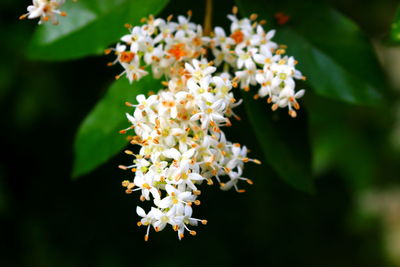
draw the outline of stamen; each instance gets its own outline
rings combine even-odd
[[[197,234],[196,231],[191,230],[190,232],[189,230],[190,235],[195,236]]]
[[[20,20],[26,19],[27,18],[29,14],[24,14],[20,16],[19,19]]]
[[[258,15],[254,13],[250,15],[250,20],[256,20],[258,16]]]
[[[235,16],[238,12],[238,10],[237,6],[233,6],[232,11],[232,12]]]

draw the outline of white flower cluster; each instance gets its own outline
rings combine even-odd
[[[165,20],[159,18],[155,19],[151,16],[143,21],[147,21],[145,25],[132,27],[131,25],[125,25],[130,29],[130,33],[121,38],[122,44],[117,44],[116,49],[106,50],[106,54],[114,50],[118,58],[112,64],[118,63],[125,69],[117,78],[124,74],[131,82],[139,79],[148,73],[144,68],[149,65],[155,78],[159,78],[164,75],[169,78],[180,74],[175,72],[183,67],[183,63],[188,61],[194,58],[198,58],[206,52],[205,48],[209,38],[203,36],[202,27],[190,22],[190,11],[188,17],[178,16],[178,22],[171,21],[172,16]]]
[[[51,21],[53,25],[57,25],[59,22],[57,16],[57,15],[64,16],[68,15],[64,12],[59,10],[60,7],[64,4],[65,0],[33,0],[33,1],[32,5],[28,6],[27,9],[28,13],[24,14],[20,16],[20,19],[24,19],[26,18],[31,19],[40,18],[39,23],[40,24],[47,21]]]
[[[265,33],[261,23],[254,22],[257,17],[254,13],[250,18],[245,18],[240,20],[234,15],[227,15],[232,22],[230,28],[231,35],[227,36],[224,30],[220,27],[214,28],[214,36],[210,42],[210,46],[215,58],[215,65],[224,65],[224,70],[234,72],[240,83],[240,87],[246,90],[250,90],[250,86],[260,86],[255,98],[268,96],[268,103],[273,103],[272,109],[288,107],[289,113],[293,118],[297,116],[295,109],[299,109],[299,105],[296,99],[302,97],[305,91],[301,90],[295,93],[295,83],[294,79],[306,79],[295,67],[297,61],[292,57],[284,56],[286,46],[280,46],[271,40],[275,33],[275,29]]]
[[[192,206],[200,204],[198,186],[204,182],[210,185],[216,180],[224,191],[234,187],[239,192],[244,192],[236,185],[241,179],[252,185],[252,181],[242,176],[244,164],[249,161],[260,164],[258,160],[248,158],[246,147],[227,140],[221,126],[231,126],[230,117],[237,117],[231,110],[241,103],[233,97],[232,88],[240,84],[241,88],[248,90],[251,85],[261,85],[257,96],[269,96],[267,101],[273,103],[273,111],[279,107],[288,107],[290,116],[295,117],[299,106],[296,99],[302,96],[304,90],[295,93],[295,80],[303,77],[295,68],[296,61],[291,57],[283,56],[285,50],[270,40],[274,36],[274,31],[265,33],[261,25],[255,21],[254,16],[240,20],[234,15],[228,15],[232,21],[231,33],[228,37],[222,28],[216,27],[212,37],[203,36],[202,27],[190,22],[190,12],[188,17],[179,16],[177,22],[149,17],[144,25],[133,27],[129,25],[130,33],[121,38],[122,42],[112,49],[108,49],[106,53],[113,51],[117,57],[110,65],[118,63],[125,69],[117,78],[124,74],[131,82],[138,80],[149,73],[146,69],[150,69],[155,78],[165,77],[164,84],[167,88],[147,97],[143,95],[137,95],[137,105],[126,103],[135,108],[133,114],[126,114],[132,125],[121,133],[134,129],[136,136],[131,137],[131,143],[141,147],[137,154],[129,150],[124,151],[135,158],[130,166],[120,166],[121,169],[130,170],[136,174],[133,181],[126,180],[122,183],[128,193],[140,191],[140,200],[145,201],[152,201],[153,205],[147,213],[141,207],[137,207],[137,213],[143,219],[137,224],[147,226],[145,238],[147,242],[151,227],[160,232],[169,224],[178,234],[180,240],[186,231],[195,236],[195,231],[189,229],[189,225],[206,224],[206,220],[192,218]],[[206,60],[209,55],[215,55],[214,61]],[[219,65],[222,73],[216,74]]]
[[[247,148],[227,141],[220,127],[230,125],[229,117],[233,115],[232,110],[237,104],[231,91],[232,87],[230,79],[224,76],[212,76],[216,69],[205,62],[200,62],[194,58],[193,64],[185,63],[186,75],[181,78],[181,82],[187,86],[177,87],[171,83],[168,88],[146,98],[143,94],[137,96],[137,105],[127,104],[135,107],[134,115],[126,114],[137,135],[130,142],[141,146],[139,153],[135,155],[131,150],[125,152],[134,156],[133,164],[129,166],[119,166],[123,169],[131,169],[136,173],[133,182],[123,181],[127,193],[134,191],[141,191],[141,201],[153,199],[154,207],[147,213],[139,206],[136,213],[143,218],[138,224],[147,226],[146,241],[152,225],[156,231],[161,231],[169,223],[177,233],[180,240],[183,236],[186,229],[190,234],[195,235],[195,231],[189,229],[187,225],[196,225],[199,221],[205,224],[205,220],[196,219],[192,217],[192,205],[201,204],[197,197],[200,193],[197,186],[205,181],[209,184],[213,184],[213,177],[219,182],[222,189],[227,190],[233,187],[240,192],[244,192],[237,187],[238,180],[243,180],[252,183],[249,179],[242,177],[244,163],[250,161],[260,163],[256,160],[247,158]],[[221,181],[222,176],[229,179],[225,182]]]

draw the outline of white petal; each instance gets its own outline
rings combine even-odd
[[[178,160],[180,158],[181,154],[177,149],[173,148],[166,150],[163,152],[163,155],[169,158],[174,158],[172,159]]]
[[[295,98],[300,98],[304,95],[305,91],[306,90],[302,89],[300,90],[295,94]]]
[[[136,211],[138,215],[142,217],[146,217],[146,213],[145,212],[141,207],[137,206]]]

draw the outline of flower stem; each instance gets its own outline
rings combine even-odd
[[[204,21],[204,35],[210,35],[210,34],[212,30],[212,0],[206,0],[205,14]]]

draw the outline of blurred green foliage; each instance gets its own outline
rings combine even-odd
[[[161,85],[159,81],[155,80],[150,76],[147,76],[142,79],[131,86],[127,79],[120,79],[114,82],[102,99],[98,102],[94,108],[85,119],[77,133],[75,144],[75,163],[73,169],[73,177],[76,178],[91,171],[103,163],[108,161],[111,157],[120,152],[127,145],[128,141],[125,136],[120,134],[119,131],[127,127],[128,123],[126,116],[120,116],[128,112],[132,112],[132,108],[127,107],[124,103],[129,102],[136,105],[136,95],[141,94],[146,94],[150,90],[157,91]]]
[[[393,22],[391,26],[391,39],[395,42],[399,43],[400,41],[400,4],[397,10],[396,15]]]
[[[237,1],[241,12],[255,12],[269,20],[266,26],[278,29],[277,40],[289,46],[288,52],[300,60],[299,68],[309,79],[301,86],[308,89],[297,119],[288,118],[285,112],[270,113],[266,104],[250,99],[236,111],[243,119],[228,130],[228,138],[247,145],[252,151],[252,157],[261,159],[265,156],[264,165],[247,167],[245,174],[254,180],[256,185],[246,188],[248,193],[222,192],[216,187],[207,188],[197,216],[208,219],[209,225],[199,227],[197,236],[178,241],[172,230],[150,235],[150,243],[143,243],[143,231],[135,226],[137,198],[125,195],[120,185],[124,174],[115,167],[128,159],[117,152],[124,144],[123,136],[112,130],[124,126],[124,101],[133,101],[135,95],[129,95],[122,81],[114,82],[114,76],[121,70],[106,67],[107,57],[92,57],[114,42],[125,32],[124,23],[136,24],[141,16],[162,10],[161,16],[184,14],[189,8],[194,11],[193,20],[199,23],[203,21],[204,1],[171,0],[166,6],[167,1],[103,1],[104,6],[92,5],[98,1],[82,1],[70,4],[69,17],[63,18],[58,28],[48,26],[38,27],[34,21],[17,21],[29,2],[1,1],[0,33],[3,37],[0,66],[0,108],[2,119],[0,135],[3,155],[0,165],[0,217],[2,242],[6,247],[0,251],[0,266],[167,266],[204,265],[233,266],[262,264],[266,266],[392,266],[385,255],[381,223],[377,218],[364,217],[357,203],[363,192],[373,189],[399,186],[399,153],[389,140],[396,122],[395,107],[398,103],[399,88],[389,87],[368,39],[382,40],[389,36],[397,1],[331,1],[326,3],[289,1]],[[79,167],[75,174],[83,174],[109,159],[108,164],[101,166],[77,182],[70,179],[74,163],[73,142],[79,127],[78,142],[87,147],[81,159],[89,165]],[[234,1],[215,1],[214,25],[228,25],[224,14],[229,14]],[[91,139],[90,119],[93,115],[103,117],[104,135]],[[127,92],[126,99],[115,99],[113,111],[107,112],[104,107],[114,90]],[[290,21],[285,25],[276,25],[273,14],[278,11],[290,14]],[[315,185],[314,196],[293,189],[283,182],[278,177],[301,189],[310,189],[312,171]],[[46,62],[37,60],[72,60],[68,62]],[[280,155],[280,159],[274,162],[273,155]],[[271,142],[278,135],[280,142]],[[267,132],[270,126],[275,131]]]
[[[68,0],[63,8],[70,18],[63,20],[59,27],[55,27],[49,23],[37,28],[29,48],[29,58],[33,59],[48,60],[63,60],[74,59],[89,55],[100,55],[112,43],[117,41],[122,35],[126,33],[126,29],[120,26],[126,23],[138,24],[142,17],[146,17],[149,14],[158,14],[168,2],[168,0],[148,0],[144,3],[137,0],[87,0],[74,2]]]

